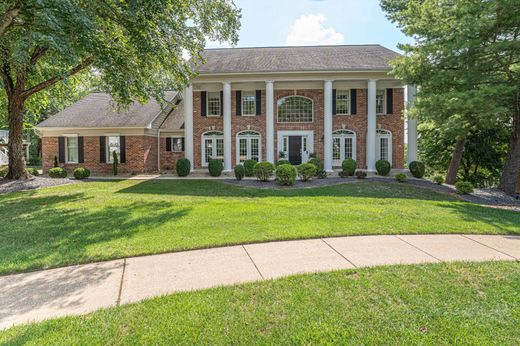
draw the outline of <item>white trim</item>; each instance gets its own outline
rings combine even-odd
[[[307,136],[307,156],[305,161],[304,156],[302,152],[302,163],[307,162],[310,157],[310,154],[314,152],[314,131],[312,130],[301,131],[293,130],[285,130],[281,131],[277,131],[277,159],[279,154],[283,149],[283,136]],[[286,159],[288,159],[288,151],[286,154]],[[302,144],[303,146],[303,139]]]
[[[78,137],[80,137],[76,134],[67,134],[62,136],[65,137],[65,143],[64,147],[65,153],[65,163],[68,164],[78,164],[79,162],[79,142]],[[69,161],[68,159],[68,155],[69,151],[68,146],[69,138],[76,138],[76,155],[78,159],[77,161]]]
[[[311,98],[301,95],[288,95],[283,97],[276,100],[276,106],[277,104],[276,111],[276,122],[279,124],[309,124],[314,122],[314,100]],[[311,101],[311,121],[299,122],[289,122],[279,121],[279,102],[282,100],[289,98],[303,98],[307,99]]]
[[[338,91],[342,92],[345,91],[347,92],[348,98],[348,106],[347,104],[348,109],[348,113],[337,113],[332,115],[344,116],[351,115],[352,115],[351,108],[352,103],[351,96],[351,89],[353,88],[344,89],[346,88],[335,88],[336,92],[336,98],[334,101],[336,104],[336,112],[337,110],[337,97]]]
[[[181,139],[181,146],[182,144],[182,140],[183,138],[185,142],[185,136],[184,138],[184,136],[176,135],[169,136],[171,139],[172,143],[171,152],[177,153],[184,152],[184,147],[185,143],[184,144],[182,148],[182,150],[173,150],[173,139]]]
[[[242,112],[241,116],[249,117],[256,116],[256,90],[241,90],[241,101],[240,99],[241,105],[241,112]],[[253,113],[251,114],[244,114],[244,107],[243,100],[244,102],[244,97],[243,93],[245,92],[252,92],[255,99],[255,108]]]
[[[240,134],[244,133],[245,132],[253,132],[257,134],[258,135],[250,135],[244,136],[241,138],[245,138],[248,139],[248,152],[247,156],[250,157],[247,159],[250,159],[251,154],[249,153],[251,152],[250,139],[254,138],[258,138],[259,140],[258,157],[258,162],[262,161],[262,137],[260,132],[252,130],[245,130],[238,132],[236,135],[236,164],[240,164],[240,145],[239,141],[241,137],[240,136]]]
[[[380,154],[380,147],[381,141],[379,141],[383,138],[387,138],[388,140],[388,160],[390,163],[392,167],[393,165],[392,151],[393,149],[392,136],[392,132],[388,130],[384,129],[377,129],[376,134],[376,161],[381,159]],[[386,133],[381,133],[381,132],[385,132]]]
[[[202,132],[201,139],[201,167],[208,167],[208,163],[205,163],[206,159],[205,144],[204,136],[208,133],[219,133],[222,135],[214,135],[208,136],[208,139],[214,139],[215,141],[215,145],[213,146],[213,150],[216,151],[216,140],[221,138],[224,142],[224,133],[221,131],[214,130],[210,130],[203,133]]]
[[[338,166],[338,164],[334,165],[335,162],[333,157],[332,163],[333,162],[333,167],[340,167],[343,160],[345,160],[344,154],[345,138],[351,138],[352,140],[352,159],[356,161],[357,159],[357,135],[355,131],[348,129],[336,129],[338,130],[334,130],[332,134],[332,138],[333,142],[334,142],[334,138],[341,138],[340,141],[340,162]],[[349,132],[351,132],[348,134],[344,133],[342,134],[337,133],[342,131]],[[334,148],[334,143],[333,145]]]
[[[222,112],[223,106],[223,97],[221,97],[221,90],[217,91],[206,91],[206,117],[221,117],[223,116]],[[214,114],[210,115],[209,112],[209,93],[218,93],[220,101],[220,114]]]
[[[387,97],[386,93],[387,93],[386,89],[376,89],[376,115],[386,115],[387,113],[387,109],[386,101]],[[381,113],[377,112],[377,92],[379,91],[383,91],[383,112]]]

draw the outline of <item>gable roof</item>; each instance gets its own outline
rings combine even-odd
[[[119,109],[109,94],[101,92],[94,92],[89,94],[82,99],[52,116],[40,123],[37,127],[46,128],[58,127],[65,128],[101,128],[124,127],[137,127],[142,128],[150,126],[155,119],[163,112],[167,112],[171,109],[171,105],[162,105],[154,99],[145,104],[134,102],[127,108]],[[172,102],[176,97],[178,93],[175,91],[165,91],[165,99]]]
[[[196,67],[195,71],[201,74],[224,73],[272,72],[317,71],[386,71],[390,70],[389,62],[400,55],[398,53],[379,45],[335,45],[331,46],[308,46],[274,47],[235,48],[213,49],[205,49],[201,55],[205,58],[206,63]]]

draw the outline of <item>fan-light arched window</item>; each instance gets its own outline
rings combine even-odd
[[[379,160],[386,160],[392,163],[392,135],[390,131],[380,129],[376,131],[377,154],[376,159]]]
[[[332,138],[333,140],[333,166],[341,166],[342,161],[349,158],[356,160],[356,136],[355,132],[348,130],[338,130],[333,132]]]
[[[237,164],[245,162],[247,160],[261,161],[261,134],[255,131],[251,131],[242,131],[237,134],[236,144],[236,148]]]
[[[224,139],[223,132],[219,131],[210,131],[202,134],[202,145],[201,147],[202,151],[201,156],[202,166],[206,166],[209,164],[209,160],[214,159],[224,159]]]
[[[278,123],[298,123],[313,122],[313,103],[312,99],[306,97],[300,96],[288,96],[278,100],[277,104],[278,108]]]

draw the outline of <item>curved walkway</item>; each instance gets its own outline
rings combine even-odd
[[[135,302],[148,298],[171,293],[276,278],[293,274],[393,264],[411,264],[452,261],[520,260],[520,236],[470,235],[383,235],[379,236],[358,236],[260,243],[146,256],[46,270],[37,272],[0,276],[0,329],[23,323],[62,316],[86,313],[100,308]]]

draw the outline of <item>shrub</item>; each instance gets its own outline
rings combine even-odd
[[[387,176],[390,172],[391,168],[391,163],[386,160],[378,160],[376,163],[376,170],[379,175],[383,176]]]
[[[303,182],[305,182],[312,179],[316,174],[317,171],[316,166],[310,163],[304,163],[297,166],[297,171],[300,178]]]
[[[317,153],[314,152],[312,153],[308,156],[312,159],[318,158],[317,157]]]
[[[355,176],[359,179],[365,179],[367,177],[367,173],[365,171],[361,170],[358,170],[355,172]]]
[[[0,178],[4,178],[7,175],[8,171],[8,166],[0,166]]]
[[[259,162],[255,164],[253,171],[258,180],[263,181],[268,181],[269,179],[272,175],[275,169],[273,164],[269,162],[265,161],[263,162]]]
[[[294,185],[296,179],[297,173],[297,169],[293,166],[289,164],[285,164],[278,166],[276,169],[276,179],[279,184],[284,185]]]
[[[184,177],[189,175],[191,169],[191,165],[190,161],[186,158],[181,158],[177,160],[176,165],[176,172],[179,177]]]
[[[90,175],[90,170],[87,169],[82,167],[77,167],[73,172],[75,179],[79,180],[88,178]]]
[[[280,159],[276,162],[275,166],[277,167],[284,164],[290,164],[290,162],[288,160],[284,159]]]
[[[412,161],[409,166],[409,169],[412,175],[416,178],[421,178],[424,176],[425,172],[425,164],[419,161]]]
[[[395,175],[395,179],[399,182],[405,182],[407,181],[407,177],[405,173],[398,173]]]
[[[26,169],[27,173],[34,176],[39,176],[39,172],[36,168],[30,167]]]
[[[248,177],[253,177],[254,175],[254,168],[257,163],[257,161],[253,160],[246,160],[244,163],[245,172],[245,176]]]
[[[112,166],[112,171],[113,175],[117,175],[118,173],[118,167],[119,163],[118,156],[115,150],[114,152],[113,150],[112,155],[113,159]]]
[[[58,159],[57,156],[54,156],[53,167],[55,168],[59,167]]]
[[[222,173],[224,166],[223,168],[223,164],[222,160],[216,159],[212,159],[209,161],[208,168],[209,172],[211,176],[216,177],[220,176]]]
[[[238,180],[242,180],[245,175],[245,170],[244,165],[240,164],[239,164],[235,166],[234,171],[235,178]]]
[[[356,161],[350,158],[346,159],[342,162],[342,172],[347,176],[353,176],[357,167],[357,165]]]
[[[58,167],[54,167],[54,168],[49,169],[48,174],[51,178],[66,178],[67,174],[67,171],[62,168]]]
[[[312,158],[307,162],[313,164],[316,168],[316,176],[318,179],[322,179],[327,177],[327,174],[324,168],[323,162],[316,158]]]
[[[474,190],[473,186],[470,182],[460,181],[455,183],[455,188],[457,193],[460,194],[469,194],[473,192]]]
[[[444,182],[444,177],[441,175],[435,175],[432,180],[435,183],[439,185],[442,185]]]

